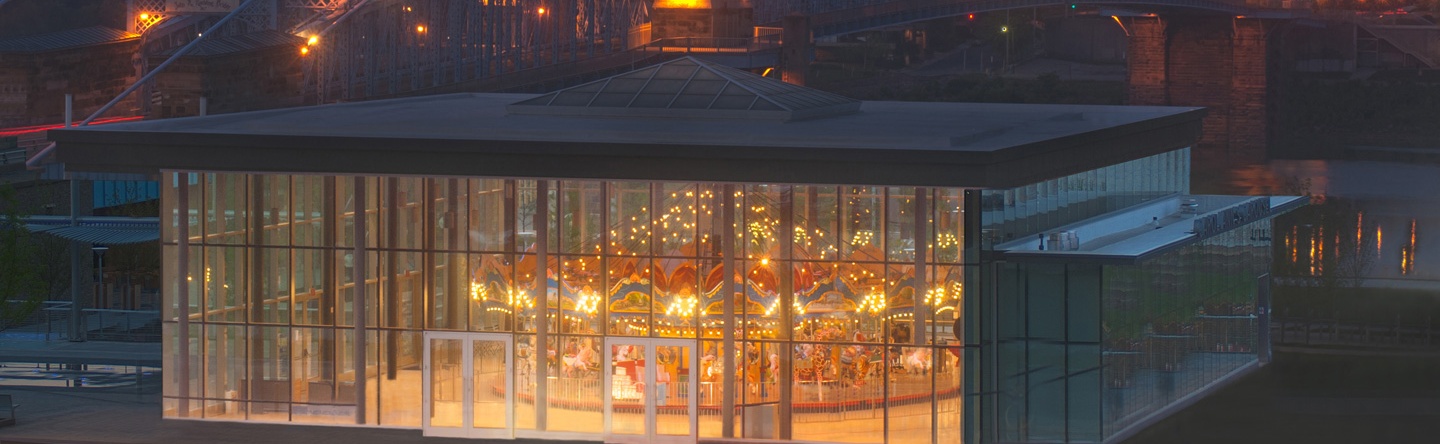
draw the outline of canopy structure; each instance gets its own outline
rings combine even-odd
[[[26,228],[32,232],[49,234],[73,241],[105,245],[117,245],[156,242],[159,238],[158,218],[116,217],[104,217],[100,216],[75,218],[73,223],[69,216],[31,216],[25,218]]]

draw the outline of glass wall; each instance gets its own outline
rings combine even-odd
[[[665,182],[279,175],[166,172],[162,203],[172,219],[165,225],[167,366],[166,417],[419,427],[421,422],[423,331],[507,332],[514,339],[514,386],[491,389],[516,391],[516,429],[603,434],[601,347],[608,336],[695,340],[698,360],[661,359],[668,382],[698,381],[699,435],[852,442],[960,442],[965,359],[972,352],[962,339],[967,275],[975,276],[975,255],[965,253],[965,193],[960,189]]]
[[[982,191],[983,231],[987,245],[999,244],[1061,226],[1172,194],[1189,192],[1190,162],[1190,148],[1181,149],[1014,188]]]
[[[1258,337],[1257,298],[1271,261],[1270,219],[1266,218],[1167,253],[1136,266],[1105,266],[1103,273],[1103,324],[1104,432],[1107,437],[1147,415],[1258,359]]]
[[[986,347],[985,363],[991,377],[985,379],[989,392],[996,394],[988,398],[984,410],[985,442],[1100,442],[1101,324],[1100,320],[1101,266],[1093,264],[997,263],[996,272],[993,326],[983,330]]]

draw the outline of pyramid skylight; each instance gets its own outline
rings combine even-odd
[[[861,102],[850,98],[786,83],[744,71],[699,60],[692,57],[686,57],[546,94],[509,105],[507,111],[513,114],[627,117],[723,118],[786,121],[820,118],[858,112]]]

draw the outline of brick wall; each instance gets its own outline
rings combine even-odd
[[[1267,46],[1264,23],[1259,20],[1224,17],[1135,18],[1131,29],[1128,78],[1129,103],[1135,105],[1199,106],[1208,108],[1200,144],[1195,153],[1197,158],[1223,158],[1242,161],[1262,161],[1265,157],[1267,127],[1266,112]]]
[[[74,119],[78,122],[111,100],[137,79],[132,58],[139,40],[131,40],[38,53],[22,54],[18,53],[0,54],[0,96],[9,95],[0,102],[0,127],[37,125],[64,122],[64,94],[74,94]],[[136,97],[132,94],[101,117],[134,115],[137,108]],[[23,94],[23,108],[19,103]]]
[[[284,45],[264,49],[203,57],[184,57],[156,76],[149,118],[159,118],[193,116],[199,114],[199,98],[204,95],[208,100],[207,107],[208,113],[215,114],[296,106],[302,105],[300,57],[293,47]]]
[[[1166,21],[1159,18],[1146,17],[1135,19],[1132,23],[1130,41],[1128,45],[1128,103],[1134,105],[1165,105],[1169,103],[1166,91],[1166,48],[1167,44]]]
[[[1231,92],[1230,129],[1228,144],[1230,149],[1228,156],[1256,162],[1265,160],[1268,132],[1267,95],[1268,83],[1267,60],[1268,46],[1265,23],[1259,20],[1234,20],[1234,45],[1232,55],[1234,70]]]

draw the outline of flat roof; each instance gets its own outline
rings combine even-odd
[[[863,102],[858,113],[810,120],[783,122],[748,119],[567,116],[511,114],[506,105],[538,97],[530,94],[463,93],[117,124],[50,131],[58,146],[58,158],[70,171],[156,174],[160,169],[297,173],[435,175],[935,186],[999,188],[1021,185],[1193,145],[1198,140],[1204,108],[911,102]]]

